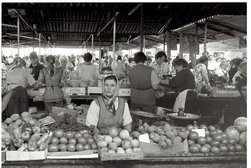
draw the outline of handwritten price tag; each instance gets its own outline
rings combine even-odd
[[[205,137],[205,129],[192,129],[192,131],[197,132],[200,138],[201,137]]]

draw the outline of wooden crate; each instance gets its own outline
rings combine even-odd
[[[6,161],[21,161],[38,160],[45,160],[47,155],[47,149],[43,151],[6,151]]]
[[[98,152],[98,150],[86,150],[86,151],[70,152],[48,152],[47,157],[47,159],[80,159],[78,158],[84,159],[93,158],[97,158],[99,157]]]
[[[142,160],[144,159],[144,155],[142,151],[141,152],[125,153],[124,154],[118,153],[112,153],[102,152],[100,149],[100,159],[103,161],[119,160]]]

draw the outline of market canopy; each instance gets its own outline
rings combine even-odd
[[[89,47],[91,43],[90,35],[94,34],[94,46],[111,46],[113,41],[113,23],[107,24],[114,18],[116,18],[116,42],[126,43],[128,40],[137,39],[140,33],[141,13],[141,8],[143,5],[143,25],[144,23],[143,33],[149,41],[161,42],[162,41],[154,36],[161,36],[165,30],[174,30],[204,18],[210,17],[216,15],[246,15],[247,11],[247,7],[246,3],[145,3],[141,4],[135,3],[2,3],[2,43],[4,45],[8,45],[10,42],[17,43],[17,29],[13,27],[9,27],[3,26],[3,24],[17,25],[16,13],[12,11],[18,11],[24,21],[20,21],[20,35],[31,37],[30,39],[20,37],[21,45],[33,45],[33,37],[37,38],[40,32],[44,40],[43,44],[46,45],[47,41],[58,46],[73,46],[78,47],[85,43]],[[225,22],[220,25],[221,19],[210,23],[211,28],[216,36],[219,32],[229,36],[233,36],[236,34],[227,32],[231,27],[222,26]],[[239,33],[246,33],[246,28],[234,26],[235,31]],[[198,23],[199,29],[203,30],[203,23]],[[239,25],[238,19],[234,22]],[[135,41],[134,45],[139,45]],[[178,29],[185,31],[187,29]],[[39,44],[36,40],[35,44]]]

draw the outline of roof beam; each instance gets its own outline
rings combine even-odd
[[[240,28],[236,26],[231,25],[224,23],[216,21],[210,20],[207,21],[207,22],[214,25],[222,27],[235,31],[245,34],[247,34],[247,31]]]
[[[128,14],[128,16],[131,16],[138,8],[142,6],[142,4],[137,4]]]
[[[102,31],[110,24],[111,24],[111,21],[112,23],[114,19],[118,16],[119,12],[116,12],[113,18],[100,30],[97,34],[98,37]]]
[[[226,31],[227,30],[223,30],[210,26],[211,25],[207,25],[207,28],[217,32],[220,32],[232,37],[235,37],[235,35],[231,33]],[[197,24],[200,28],[204,30],[204,24],[198,23]]]

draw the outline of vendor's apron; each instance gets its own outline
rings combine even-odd
[[[173,108],[173,112],[178,112],[180,107],[181,108],[184,110],[185,110],[186,101],[187,99],[187,95],[188,91],[192,91],[196,92],[195,91],[194,89],[187,89],[185,90],[181,92],[180,92],[176,98],[175,103]]]
[[[105,103],[103,97],[98,97],[96,101],[99,105],[100,110],[99,113],[99,119],[97,125],[98,129],[102,130],[101,131],[101,132],[106,133],[108,129],[109,128],[114,126],[117,127],[122,127],[123,125],[123,119],[124,111],[125,99],[121,98],[119,98],[118,103],[118,107],[115,113],[111,112],[110,110]]]

